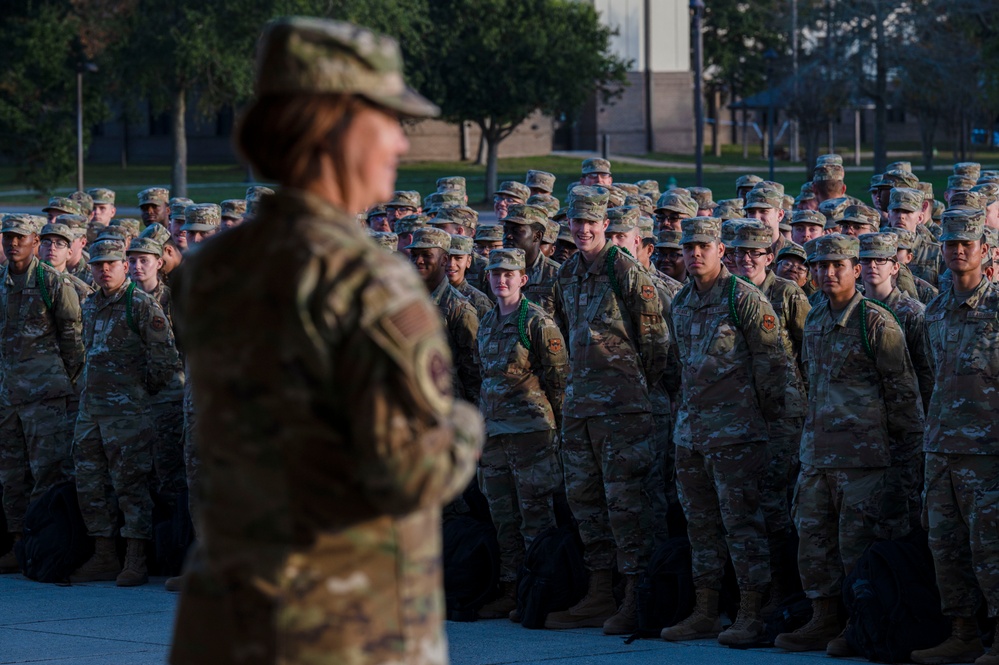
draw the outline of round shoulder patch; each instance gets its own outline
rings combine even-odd
[[[155,331],[160,332],[166,329],[166,321],[164,317],[158,316],[154,316],[150,324],[151,328]]]
[[[422,395],[433,409],[441,413],[449,413],[454,401],[452,378],[450,352],[443,338],[437,334],[426,337],[417,347],[414,360],[414,370],[416,383]]]

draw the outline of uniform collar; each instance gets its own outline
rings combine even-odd
[[[430,294],[431,299],[434,303],[439,305],[447,288],[450,284],[446,274],[441,280],[441,281],[433,290]]]
[[[863,294],[856,290],[853,297],[844,309],[837,315],[832,308],[830,302],[827,297],[825,304],[832,316],[837,316],[835,320],[834,325],[847,328],[849,320],[852,315],[854,310],[859,306],[860,302],[864,299]]]
[[[970,309],[978,309],[986,293],[992,284],[984,274],[979,284],[966,299],[962,302],[958,299],[952,281],[948,294],[947,308],[952,310],[956,310],[962,307]]]

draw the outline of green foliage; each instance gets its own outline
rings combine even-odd
[[[706,2],[703,22],[704,58],[705,71],[711,74],[710,85],[714,87],[731,87],[738,96],[750,96],[766,88],[766,65],[763,55],[770,48],[779,54],[789,53],[791,24],[787,0],[711,0]]]

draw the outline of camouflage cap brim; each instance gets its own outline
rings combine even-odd
[[[93,256],[92,255],[87,264],[90,265],[101,262],[120,261],[127,261],[124,248],[123,247],[116,252],[108,252]]]
[[[185,224],[179,229],[182,231],[209,232],[217,229],[219,227],[213,225],[193,223],[191,224]]]
[[[524,266],[519,264],[513,260],[504,258],[504,259],[489,262],[486,268],[487,271],[501,270],[512,271],[519,270],[524,271]]]

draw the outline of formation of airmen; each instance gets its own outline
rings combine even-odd
[[[667,540],[666,513],[679,506],[687,519],[697,600],[691,615],[661,633],[670,642],[711,637],[730,647],[756,643],[764,633],[764,619],[787,594],[775,572],[794,564],[781,558],[796,530],[801,582],[814,607],[811,622],[776,639],[779,648],[851,656],[838,603],[843,580],[871,542],[927,528],[945,615],[953,618],[953,634],[939,646],[911,654],[914,662],[999,664],[999,644],[984,652],[974,616],[983,598],[992,617],[999,613],[999,447],[991,418],[999,408],[999,289],[993,282],[999,244],[999,172],[957,163],[940,202],[904,161],[873,177],[867,201],[847,195],[841,157],[825,154],[795,198],[780,184],[748,174],[736,179],[734,197],[716,202],[709,188],[660,189],[658,182],[615,183],[608,160],[587,159],[560,203],[553,174],[529,170],[523,182],[502,182],[493,200],[497,223],[479,224],[461,177],[441,177],[433,194],[403,191],[357,217],[378,246],[408,256],[443,320],[453,361],[452,375],[431,377],[452,384],[456,396],[478,405],[488,433],[477,474],[500,540],[502,593],[479,616],[517,620],[516,581],[526,550],[538,534],[555,523],[554,500],[564,496],[578,524],[590,583],[580,603],[547,617],[547,628],[601,627],[606,634],[631,634],[637,627],[636,586],[656,545]],[[46,215],[10,214],[2,218],[0,481],[8,530],[20,539],[27,504],[58,483],[73,479],[95,554],[71,576],[71,581],[114,580],[123,587],[147,583],[146,549],[152,536],[152,495],[177,502],[188,487],[193,516],[198,514],[194,403],[173,333],[169,277],[195,245],[253,217],[268,188],[252,186],[244,199],[198,204],[153,187],[138,194],[142,220],[116,218],[114,191],[100,188],[50,200]],[[724,568],[731,559],[742,595],[737,617],[722,631],[718,605]],[[19,570],[12,551],[0,558],[0,573]],[[614,572],[625,578],[623,603],[613,595]],[[118,533],[128,541],[123,567],[114,548]]]

